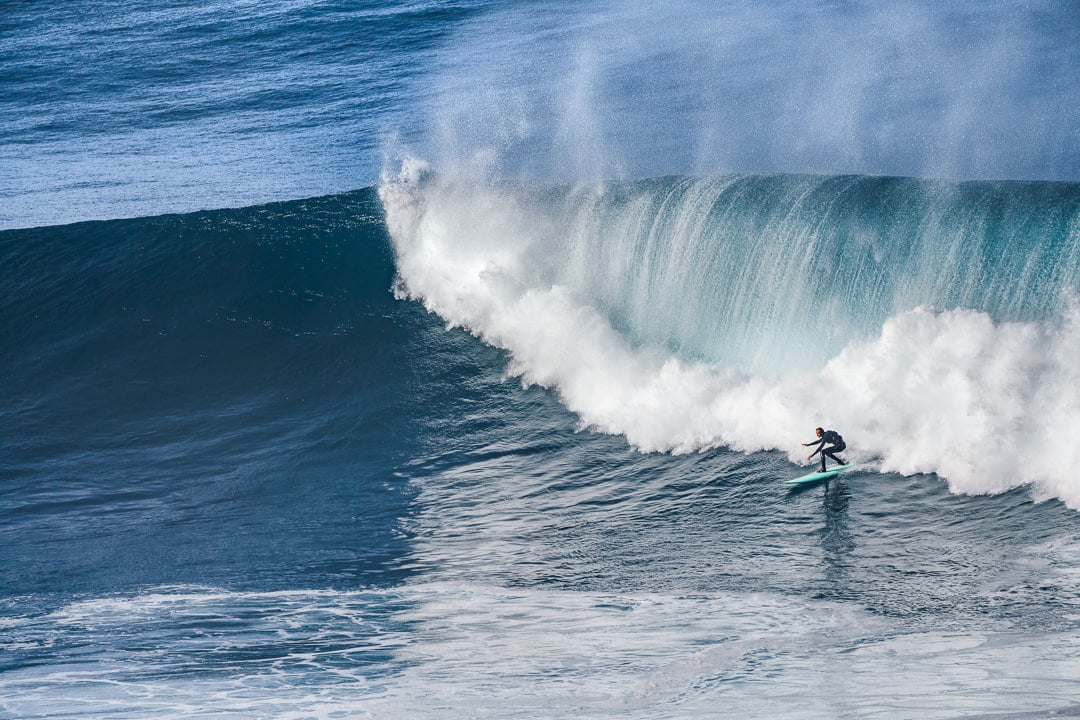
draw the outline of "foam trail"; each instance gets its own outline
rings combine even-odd
[[[942,311],[920,306],[896,309],[914,290],[910,277],[925,277],[921,292],[960,284],[965,300],[1002,309],[1025,306],[1025,289],[995,287],[993,262],[957,275],[966,260],[954,257],[952,284],[933,277],[940,267],[900,267],[876,283],[876,295],[835,304],[815,286],[743,293],[747,269],[737,266],[718,289],[724,322],[757,323],[751,330],[740,326],[726,338],[754,355],[764,346],[776,353],[786,332],[823,321],[805,310],[804,300],[825,306],[825,317],[847,318],[846,341],[827,361],[814,364],[774,358],[767,371],[752,363],[742,367],[721,357],[694,357],[650,336],[650,326],[679,318],[678,304],[670,300],[693,272],[702,247],[690,247],[695,225],[684,213],[651,229],[625,258],[612,257],[603,265],[625,267],[612,276],[596,257],[581,263],[582,245],[565,241],[583,221],[558,216],[567,206],[533,201],[535,195],[502,187],[457,185],[435,181],[421,162],[409,161],[399,177],[386,179],[380,190],[397,254],[401,294],[418,299],[446,320],[509,352],[511,374],[554,390],[586,427],[623,436],[639,451],[691,452],[722,446],[746,452],[783,448],[797,461],[814,425],[836,426],[850,440],[854,459],[877,459],[883,471],[939,473],[957,493],[992,493],[1031,484],[1039,498],[1057,497],[1080,510],[1080,486],[1071,478],[1080,456],[1070,438],[1080,431],[1080,313],[1075,302],[1040,307],[1030,320],[1001,322],[986,310],[963,307]],[[1071,220],[1052,232],[1058,262],[1075,262],[1077,234]],[[640,318],[624,313],[606,300],[619,292],[640,305]],[[1057,268],[1062,293],[1074,282],[1075,267]],[[765,222],[756,241],[766,243],[785,233]],[[623,217],[658,212],[631,202]],[[696,306],[692,291],[684,299],[693,314],[709,311]],[[717,222],[712,208],[697,216],[701,223]],[[1017,270],[1007,251],[1003,262],[1008,274]],[[946,245],[945,254],[963,255],[957,247]],[[928,241],[904,258],[919,257]]]

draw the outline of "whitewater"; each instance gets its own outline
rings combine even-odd
[[[508,373],[555,391],[586,427],[625,436],[638,451],[689,452],[725,447],[745,452],[783,449],[798,463],[797,442],[814,425],[843,428],[854,460],[887,473],[937,473],[957,493],[994,493],[1029,484],[1038,499],[1057,497],[1080,509],[1080,486],[1073,471],[1080,456],[1068,438],[1080,428],[1080,316],[1073,294],[1080,269],[1080,197],[1071,186],[986,185],[973,187],[871,178],[764,177],[686,178],[545,192],[439,181],[421,161],[407,161],[400,175],[386,179],[380,189],[396,251],[400,295],[421,300],[429,310],[510,353]]]

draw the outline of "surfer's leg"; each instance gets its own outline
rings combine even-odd
[[[822,471],[825,472],[825,459],[826,455],[840,465],[846,464],[836,453],[845,449],[846,445],[842,446],[838,445],[833,445],[822,450]]]

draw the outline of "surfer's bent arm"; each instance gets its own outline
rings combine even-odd
[[[817,445],[817,448],[811,454],[807,456],[807,460],[810,460],[822,450],[826,442],[824,436],[814,441],[807,443],[803,443],[803,446],[810,446]]]

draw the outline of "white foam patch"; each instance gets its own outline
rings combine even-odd
[[[0,712],[10,717],[169,718],[639,718],[712,716],[720,706],[731,716],[791,718],[902,717],[949,718],[964,714],[1060,709],[1073,700],[1079,659],[1076,632],[1018,633],[989,629],[953,632],[916,628],[851,605],[760,593],[680,595],[506,588],[465,583],[430,583],[359,592],[311,591],[248,593],[182,588],[80,602],[47,616],[24,618],[13,631],[29,639],[58,636],[58,649],[49,649],[23,667],[0,673]]]
[[[1030,484],[1037,499],[1058,498],[1080,510],[1080,483],[1075,479],[1080,453],[1074,439],[1080,432],[1080,315],[1075,301],[1059,316],[1044,323],[997,323],[984,312],[916,308],[890,316],[874,339],[852,343],[818,371],[795,371],[777,376],[753,376],[715,364],[689,362],[659,348],[635,346],[576,288],[551,282],[544,268],[550,262],[552,223],[506,188],[441,184],[431,178],[424,163],[410,159],[397,177],[387,177],[379,188],[396,251],[400,295],[421,300],[429,310],[510,354],[510,372],[526,382],[551,388],[588,428],[625,436],[637,450],[685,453],[723,446],[746,452],[775,449],[786,450],[793,461],[806,461],[799,442],[811,440],[815,425],[837,428],[850,444],[849,459],[876,462],[884,472],[939,474],[955,492],[985,494]]]

